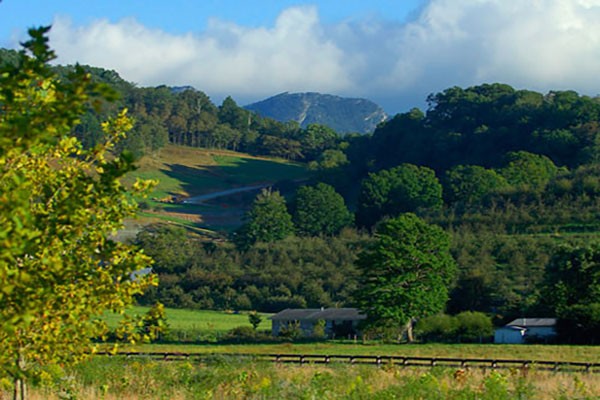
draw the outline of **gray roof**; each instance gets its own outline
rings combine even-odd
[[[514,320],[507,324],[507,326],[530,327],[554,327],[556,324],[556,318],[519,318]]]
[[[270,317],[273,320],[361,320],[366,319],[366,315],[360,313],[359,309],[353,308],[329,308],[325,309],[286,309]]]

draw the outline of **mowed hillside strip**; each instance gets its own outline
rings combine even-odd
[[[278,159],[251,156],[247,154],[224,150],[194,148],[174,145],[168,145],[155,154],[145,156],[137,163],[138,168],[126,177],[126,183],[132,183],[136,178],[157,180],[158,184],[147,199],[141,201],[140,219],[137,226],[159,221],[167,221],[197,229],[206,229],[216,231],[228,231],[238,226],[244,211],[253,199],[260,187],[273,185],[281,181],[295,181],[307,178],[309,173],[304,164]],[[185,199],[221,192],[231,191],[233,189],[241,190],[228,196],[217,197],[200,204],[188,204]]]

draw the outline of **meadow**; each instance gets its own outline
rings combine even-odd
[[[597,399],[600,394],[600,380],[597,374],[573,373],[559,373],[534,370],[468,370],[444,368],[420,369],[385,366],[380,367],[355,365],[296,365],[260,363],[228,357],[216,356],[201,363],[183,362],[167,362],[115,357],[98,357],[75,368],[65,376],[47,379],[46,388],[35,388],[30,399],[60,399],[71,398],[94,399],[320,399],[486,399]]]
[[[52,400],[70,398],[94,399],[385,399],[597,399],[600,395],[600,373],[546,371],[535,368],[492,369],[444,367],[404,367],[400,365],[363,365],[338,362],[325,365],[309,363],[301,365],[271,363],[239,355],[286,354],[392,355],[402,356],[544,360],[582,362],[599,362],[600,346],[457,344],[401,344],[353,341],[279,342],[236,344],[214,341],[232,329],[240,326],[251,327],[247,314],[227,312],[166,309],[169,328],[193,335],[203,331],[204,340],[193,343],[158,343],[122,346],[119,351],[188,353],[206,355],[200,359],[165,362],[142,356],[129,358],[124,356],[97,356],[67,371],[51,371],[32,387],[30,398]],[[262,314],[263,320],[258,329],[265,332],[271,327],[267,314]],[[140,315],[147,311],[148,307],[134,307],[129,313]],[[105,315],[108,325],[116,326],[117,316]]]
[[[203,236],[213,236],[218,232],[229,232],[238,227],[244,212],[257,194],[257,190],[226,196],[199,204],[190,204],[183,202],[188,198],[242,187],[270,185],[283,181],[291,181],[307,179],[309,173],[305,165],[281,159],[251,156],[247,154],[224,150],[192,148],[183,146],[167,145],[158,152],[144,156],[139,160],[137,169],[128,174],[125,180],[125,184],[132,184],[137,178],[157,180],[158,184],[152,191],[147,199],[139,199],[140,207],[137,220],[126,222],[126,228],[118,234],[121,239],[132,238],[144,226],[151,223],[164,222],[180,225]]]
[[[241,326],[251,328],[247,312],[192,310],[165,308],[169,330],[187,334],[188,341],[181,340],[177,343],[159,343],[128,345],[122,347],[123,351],[158,352],[175,352],[195,354],[229,354],[233,353],[246,354],[329,354],[352,355],[379,355],[463,358],[486,358],[586,362],[600,362],[600,346],[545,345],[541,344],[519,345],[474,344],[418,343],[413,344],[401,343],[383,343],[378,341],[346,340],[309,341],[305,342],[273,341],[233,344],[216,340],[231,330]],[[268,317],[272,314],[260,313],[262,321],[258,327],[259,332],[270,333],[271,323]],[[103,316],[111,328],[116,326],[119,316],[110,313]],[[150,307],[134,306],[129,312],[130,315],[144,315]],[[193,335],[199,335],[196,340]]]

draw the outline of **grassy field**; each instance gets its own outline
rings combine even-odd
[[[157,154],[143,157],[139,163],[139,168],[129,176],[130,181],[136,178],[153,179],[158,180],[159,184],[152,193],[152,197],[159,199],[175,196],[192,196],[243,186],[266,182],[271,183],[286,179],[299,179],[307,176],[307,171],[304,165],[283,160],[262,158],[229,151],[213,150],[168,145]]]
[[[166,308],[166,316],[170,329],[184,331],[200,331],[204,333],[223,333],[239,326],[251,326],[248,319],[248,313],[239,313],[218,311],[174,309]],[[116,327],[120,316],[113,314],[106,314],[104,317],[110,327]],[[127,314],[134,315],[143,315],[150,309],[148,307],[135,306]],[[270,314],[259,314],[264,318],[257,329],[270,329],[270,321],[266,319]]]
[[[598,362],[600,358],[600,348],[596,346],[538,345],[506,345],[484,344],[394,344],[338,342],[315,342],[311,343],[272,343],[238,344],[153,344],[128,347],[123,349],[151,352],[214,353],[270,354],[309,354],[407,356],[461,358],[486,358],[532,360],[564,361],[579,362]]]
[[[135,223],[138,227],[155,222],[167,222],[180,225],[186,228],[228,232],[237,227],[246,208],[256,195],[256,191],[224,197],[198,205],[185,204],[180,201],[190,197],[241,187],[276,183],[283,180],[298,180],[305,179],[309,173],[303,164],[295,163],[279,159],[272,159],[228,151],[212,150],[169,145],[156,154],[143,157],[138,164],[138,169],[126,176],[126,182],[131,183],[137,178],[157,180],[158,184],[148,198],[142,201],[142,209]],[[123,238],[135,236],[136,228],[123,233]]]
[[[96,399],[367,399],[461,399],[502,399],[597,399],[600,394],[600,373],[542,371],[535,368],[502,370],[462,369],[454,367],[413,368],[396,365],[350,365],[346,363],[293,365],[259,362],[229,354],[261,354],[272,353],[421,356],[426,357],[481,358],[599,362],[600,346],[507,345],[475,344],[391,344],[323,341],[308,343],[208,344],[185,345],[155,344],[122,347],[121,351],[168,352],[181,352],[211,355],[200,361],[163,362],[143,357],[137,358],[98,356],[68,371],[52,370],[31,388],[30,400],[45,399],[49,400],[69,398]],[[208,333],[223,332],[238,326],[250,326],[247,315],[213,311],[167,310],[167,319],[173,329],[192,331],[200,329]],[[8,382],[0,383],[0,398],[9,398],[10,392]],[[131,314],[144,314],[148,308],[135,306]],[[271,322],[264,318],[260,329],[267,330]],[[113,327],[117,322],[115,316],[105,316]]]
[[[395,366],[325,365],[295,365],[259,363],[237,358],[217,357],[201,363],[183,362],[167,362],[138,359],[133,360],[119,357],[97,357],[68,372],[68,380],[64,376],[46,377],[46,388],[34,387],[30,398],[47,400],[71,398],[94,399],[290,399],[361,399],[370,400],[409,399],[458,400],[597,399],[600,394],[600,378],[599,374],[567,373],[520,369],[496,371],[475,369],[469,370],[450,368],[406,368]],[[0,398],[9,398],[9,393],[0,390]]]
[[[122,349],[149,352],[220,353],[266,354],[273,353],[315,354],[366,355],[388,355],[434,357],[491,358],[582,362],[598,362],[600,358],[600,346],[538,345],[457,344],[385,344],[374,342],[365,342],[359,341],[329,341],[305,343],[276,343],[230,344],[204,343],[200,344],[147,344],[131,347],[127,346]],[[224,333],[238,326],[251,326],[246,313],[237,314],[229,312],[190,310],[166,309],[168,323],[171,329],[194,334],[215,335]],[[270,331],[270,321],[267,314],[260,314],[263,318],[258,330]],[[130,313],[141,315],[147,312],[148,307],[134,307]],[[117,317],[108,315],[107,320],[112,327],[116,326]]]

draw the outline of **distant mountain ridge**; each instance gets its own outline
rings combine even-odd
[[[315,123],[328,126],[340,134],[351,133],[372,133],[379,123],[387,120],[388,116],[380,106],[369,100],[360,98],[346,98],[333,95],[313,92],[299,93],[291,93],[285,92],[261,101],[244,106],[244,108],[255,112],[264,117],[268,117],[283,122],[296,121],[304,128],[310,124]]]

